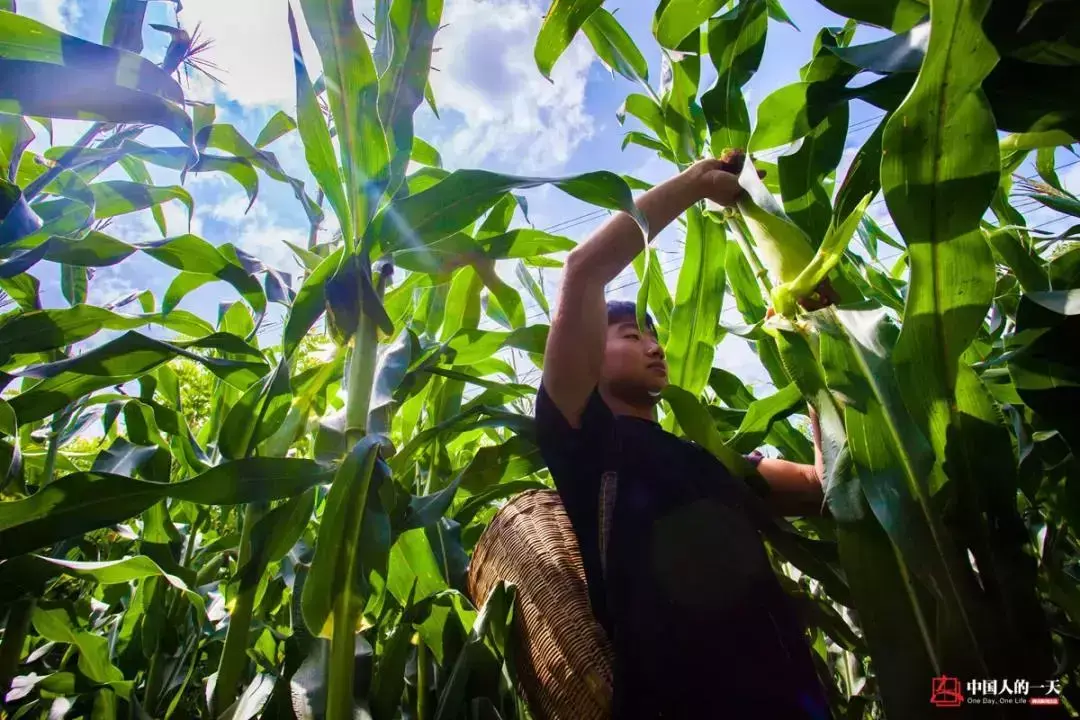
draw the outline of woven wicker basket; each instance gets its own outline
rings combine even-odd
[[[517,586],[517,605],[515,609],[516,650],[514,654],[517,673],[529,703],[531,712],[537,720],[604,720],[610,717],[612,674],[611,648],[606,635],[591,613],[580,552],[570,522],[557,493],[551,490],[530,490],[514,498],[498,512],[476,545],[469,571],[468,591],[475,604],[481,604],[497,581],[505,580]]]

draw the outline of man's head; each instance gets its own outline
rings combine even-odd
[[[652,317],[646,316],[646,332],[642,333],[636,323],[636,307],[634,303],[625,301],[609,301],[607,305],[607,330],[605,352],[601,375],[601,383],[610,394],[632,405],[651,405],[657,402],[659,394],[668,383],[668,370],[663,349],[658,342]]]

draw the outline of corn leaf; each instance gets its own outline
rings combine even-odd
[[[687,226],[684,261],[680,270],[666,348],[671,382],[696,396],[705,389],[713,362],[725,290],[725,259],[728,247],[724,226],[716,222],[693,206],[687,213]]]
[[[357,23],[351,0],[300,0],[304,15],[322,59],[328,102],[339,140],[341,164],[350,211],[349,222],[341,226],[348,245],[362,235],[375,211],[387,181],[390,157],[378,106],[379,81],[368,45]],[[432,30],[438,25],[438,14],[433,12],[438,0],[425,2],[425,21],[429,26],[435,14]],[[404,23],[418,3],[399,2],[399,21]],[[395,113],[406,114],[407,104],[395,93]],[[420,38],[409,36],[409,43],[418,42]],[[411,147],[411,139],[403,144],[406,149]],[[426,63],[423,69],[426,78]]]
[[[341,171],[338,165],[330,133],[301,53],[295,20],[290,3],[288,18],[292,42],[297,96],[297,123],[308,167],[333,210],[346,237],[352,237],[351,217]]]
[[[377,493],[379,484],[376,473],[381,477],[382,471],[375,468],[378,457],[379,440],[371,435],[356,443],[337,471],[326,502],[310,573],[304,585],[302,603],[304,623],[312,634],[329,638],[342,623],[350,623],[349,632],[350,639],[369,592],[367,573],[370,569],[362,563],[362,554],[375,549],[362,549],[360,545],[368,515],[374,508],[368,509],[370,497]]]
[[[261,149],[288,133],[296,129],[297,125],[296,120],[283,111],[277,111],[267,122],[257,137],[255,144],[256,148]]]
[[[654,18],[653,33],[660,46],[671,49],[678,49],[681,42],[703,23],[724,6],[724,0],[670,0],[658,7],[658,15]],[[752,3],[758,6],[764,11],[764,3]]]
[[[820,4],[840,15],[901,33],[909,29],[922,20],[927,13],[926,5],[916,0],[882,0],[878,1],[856,0],[819,0]]]
[[[458,170],[428,189],[393,202],[382,209],[371,224],[365,243],[372,248],[377,241],[380,251],[391,252],[408,248],[414,249],[462,230],[495,204],[507,191],[550,184],[583,201],[606,208],[626,211],[636,219],[643,232],[647,232],[647,222],[635,205],[629,188],[621,177],[607,172],[595,172],[564,178],[549,179],[510,176],[479,170]]]
[[[0,10],[0,112],[19,115],[157,125],[168,129],[193,149],[192,122],[181,106],[185,98],[179,86],[166,72],[136,54],[96,44],[65,34],[27,17]]]
[[[388,22],[392,52],[387,69],[378,80],[378,114],[385,129],[390,150],[390,187],[391,193],[403,179],[410,155],[414,150],[413,116],[422,101],[431,63],[433,41],[441,20],[443,4],[442,0],[396,0],[389,7]]]
[[[611,13],[599,6],[588,18],[582,26],[582,31],[590,42],[601,61],[611,70],[632,81],[648,83],[648,64],[630,36]]]
[[[328,481],[327,473],[312,460],[292,458],[249,458],[216,466],[189,480],[171,483],[155,483],[107,473],[81,472],[62,477],[26,499],[0,504],[0,557],[13,557],[95,529],[121,522],[138,514],[163,498],[175,498],[198,504],[229,505],[291,497],[316,484]]]
[[[600,6],[603,0],[553,0],[544,18],[534,46],[534,59],[539,70],[544,77],[551,81],[551,73],[556,62],[569,45],[577,32]]]
[[[710,58],[717,72],[715,85],[702,95],[701,102],[710,133],[710,146],[714,156],[719,156],[725,148],[746,148],[750,135],[750,119],[741,88],[749,81],[760,65],[765,46],[767,27],[766,7],[764,2],[741,3],[733,9],[709,23],[708,42]]]

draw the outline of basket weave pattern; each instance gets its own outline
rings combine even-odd
[[[517,605],[515,609],[515,666],[533,715],[538,720],[605,720],[610,717],[612,680],[612,653],[607,636],[591,612],[583,568],[576,538],[557,492],[550,490],[531,490],[515,497],[496,514],[476,545],[469,570],[468,589],[474,603],[481,603],[498,581],[505,580],[517,586]]]

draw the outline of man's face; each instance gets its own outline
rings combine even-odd
[[[602,369],[602,378],[616,395],[623,396],[629,400],[638,401],[662,391],[668,383],[668,369],[663,350],[653,332],[642,333],[633,321],[624,321],[608,325],[604,361]]]

